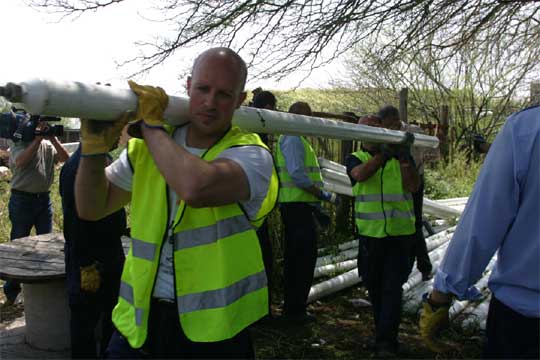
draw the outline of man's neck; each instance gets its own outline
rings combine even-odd
[[[186,141],[186,145],[190,147],[201,149],[208,149],[214,145],[218,141],[222,138],[225,132],[221,134],[217,135],[213,134],[209,135],[198,132],[196,128],[195,128],[189,124],[187,126]]]

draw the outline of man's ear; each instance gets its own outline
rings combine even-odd
[[[236,108],[239,108],[245,100],[247,96],[247,91],[246,93],[245,91],[241,93],[238,101],[236,105]]]
[[[187,82],[186,87],[188,95],[188,96],[192,95],[190,93],[191,91],[192,77],[190,76],[187,77]]]

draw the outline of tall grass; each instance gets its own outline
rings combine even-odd
[[[461,197],[468,197],[475,183],[483,162],[484,156],[478,158],[468,159],[467,155],[463,152],[458,152],[453,155],[451,160],[447,163],[442,162],[442,161],[430,164],[425,168],[425,196],[431,199],[437,199]]]

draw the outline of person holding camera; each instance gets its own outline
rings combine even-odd
[[[420,181],[414,162],[410,154],[410,149],[415,137],[408,132],[406,139],[402,144],[392,145],[363,142],[360,150],[350,155],[346,161],[347,172],[351,180],[355,202],[355,216],[359,237],[358,269],[364,285],[368,291],[372,306],[375,325],[375,352],[378,357],[395,356],[398,350],[397,337],[401,314],[402,286],[407,279],[409,271],[411,250],[415,240],[415,218],[412,195],[418,189]],[[381,119],[377,116],[372,115],[359,119],[359,125],[381,127]]]
[[[275,159],[280,181],[280,190],[278,199],[283,226],[285,247],[284,254],[284,305],[283,312],[284,318],[296,322],[315,320],[306,310],[307,300],[312,283],[317,254],[317,228],[314,217],[321,200],[335,204],[338,200],[337,195],[322,189],[322,178],[316,154],[308,141],[302,136],[289,136],[281,135],[278,140]],[[289,113],[311,116],[312,112],[310,106],[304,102],[295,102],[289,109]]]
[[[35,130],[36,134],[32,141],[18,140],[22,136],[17,137],[24,129],[25,123],[22,121],[13,137],[14,141],[10,149],[10,156],[9,163],[12,174],[11,185],[11,194],[8,207],[11,226],[10,240],[28,236],[34,226],[37,235],[52,232],[52,218],[53,212],[49,194],[50,188],[53,182],[55,163],[66,161],[69,156],[66,150],[55,136],[49,135],[47,121],[39,121]],[[19,282],[9,280],[5,283],[3,288],[6,298],[6,304],[13,304],[21,289]]]

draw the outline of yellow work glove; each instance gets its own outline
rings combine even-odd
[[[95,293],[99,289],[100,285],[100,273],[95,262],[94,264],[80,267],[80,278],[81,282],[80,286],[81,290],[92,293]]]
[[[80,129],[81,154],[84,156],[88,156],[105,154],[112,150],[118,142],[123,128],[131,118],[129,113],[125,113],[119,120],[113,121],[109,121],[82,119]]]
[[[132,81],[127,81],[131,89],[138,97],[138,104],[134,122],[130,123],[128,130],[129,135],[133,137],[142,138],[142,134],[140,126],[143,124],[148,127],[158,128],[162,128],[164,124],[163,114],[168,104],[169,99],[167,94],[162,88],[145,85],[140,85]]]
[[[430,303],[429,303],[427,298],[424,298],[421,314],[419,322],[420,334],[425,344],[434,352],[442,352],[446,351],[446,346],[441,342],[436,340],[435,337],[440,331],[449,326],[449,305],[441,306],[434,309]]]

